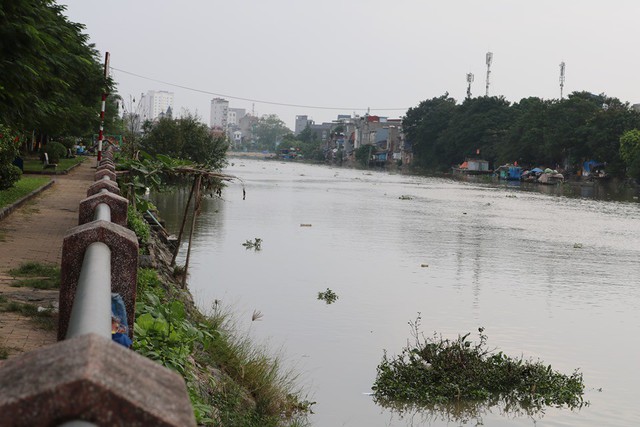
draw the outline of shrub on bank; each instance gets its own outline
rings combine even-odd
[[[195,308],[188,292],[181,290],[166,267],[162,266],[159,271],[150,269],[138,269],[138,300],[136,304],[135,337],[133,348],[141,354],[177,372],[184,377],[197,421],[199,425],[236,425],[261,427],[300,426],[308,425],[306,418],[312,404],[299,397],[299,392],[295,389],[293,376],[282,371],[277,359],[267,356],[266,351],[258,347],[243,336],[235,334],[226,314],[217,311],[210,315],[204,315]]]

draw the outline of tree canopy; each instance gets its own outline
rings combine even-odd
[[[170,118],[162,118],[154,123],[148,123],[145,135],[142,139],[141,146],[148,153],[154,155],[160,154],[180,159],[189,160],[199,164],[208,166],[213,169],[219,169],[224,166],[226,159],[227,142],[223,136],[214,136],[207,125],[199,121],[198,117],[187,112],[181,117],[176,119]]]
[[[268,115],[264,115],[258,120],[255,132],[257,143],[259,149],[275,151],[277,149],[277,145],[281,142],[285,136],[293,133],[286,125],[276,114],[270,114]]]
[[[83,25],[70,22],[64,14],[65,8],[50,0],[17,0],[3,2],[0,11],[0,121],[15,129],[30,131],[34,130],[51,135],[84,135],[97,132],[101,95],[105,90],[113,92],[114,85],[112,81],[105,79],[102,61],[94,45],[89,43],[87,35],[82,33]],[[111,121],[107,120],[105,128],[109,127]]]
[[[440,97],[423,101],[417,107],[408,109],[403,125],[407,140],[413,147],[415,163],[419,166],[434,170],[445,170],[469,157],[481,157],[497,165],[515,161],[528,166],[574,167],[583,161],[594,159],[606,163],[608,172],[620,176],[624,175],[627,166],[620,156],[620,137],[628,130],[640,128],[640,113],[616,98],[584,92],[575,92],[561,100],[545,100],[535,97],[525,98],[512,105],[502,97],[482,97],[465,99],[460,105],[446,94]]]

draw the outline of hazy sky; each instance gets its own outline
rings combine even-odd
[[[100,0],[59,0],[66,5],[70,21],[86,24],[86,32],[102,54],[109,50],[115,80],[126,104],[147,90],[167,90],[175,93],[175,110],[196,112],[208,123],[212,93],[227,96],[231,107],[254,109],[257,115],[276,113],[291,129],[296,115],[306,114],[318,122],[334,120],[337,114],[364,114],[369,107],[372,114],[401,118],[407,108],[447,92],[461,103],[467,93],[466,73],[474,73],[472,96],[485,95],[486,52],[493,52],[490,95],[502,95],[513,103],[525,97],[559,98],[559,63],[566,62],[565,94],[580,90],[610,95],[632,103],[640,102],[638,35],[639,0],[421,0],[325,0],[321,1],[289,0]],[[302,105],[298,108],[272,105],[257,101]],[[152,79],[201,91],[190,90],[147,79]],[[255,102],[230,98],[252,98]]]

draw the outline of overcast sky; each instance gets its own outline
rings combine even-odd
[[[565,95],[573,91],[604,93],[630,103],[640,102],[638,31],[640,0],[482,0],[325,0],[321,1],[295,0],[58,0],[66,6],[69,20],[85,24],[87,34],[101,53],[110,52],[114,78],[126,103],[151,89],[173,91],[176,113],[185,109],[198,114],[208,124],[212,93],[226,96],[233,108],[255,109],[255,115],[276,114],[292,129],[296,115],[308,115],[317,122],[334,120],[337,114],[363,114],[371,107],[371,114],[400,118],[407,108],[447,92],[460,103],[466,95],[466,73],[473,73],[472,96],[484,96],[486,80],[486,53],[492,51],[490,95],[501,95],[513,103],[525,97],[560,98],[559,63],[566,62]],[[272,105],[258,101],[301,105],[294,107]],[[252,102],[231,97],[257,100]]]

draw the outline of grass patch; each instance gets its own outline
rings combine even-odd
[[[60,275],[60,268],[52,264],[47,264],[35,262],[29,262],[23,263],[20,267],[13,269],[9,270],[9,274],[15,277],[56,277]]]
[[[480,407],[500,406],[509,413],[544,413],[545,406],[566,407],[573,409],[579,408],[589,403],[583,401],[584,386],[581,374],[577,370],[569,375],[561,374],[542,362],[509,357],[501,352],[488,349],[483,328],[479,328],[479,343],[470,342],[469,333],[452,340],[435,335],[431,338],[426,338],[419,332],[420,320],[420,315],[415,322],[410,322],[415,343],[407,345],[399,356],[389,359],[385,353],[377,369],[377,376],[373,386],[374,398],[380,405],[398,408],[404,405],[423,407],[429,409],[465,405],[463,414],[466,416],[481,412]]]
[[[8,358],[9,354],[9,349],[1,345],[0,346],[0,360],[4,360]]]
[[[18,268],[9,270],[9,274],[15,277],[22,277],[23,279],[13,283],[12,286],[17,287],[28,287],[38,289],[58,289],[60,286],[60,268],[52,264],[44,264],[36,262],[25,262]]]
[[[25,176],[23,175],[19,181],[12,187],[8,189],[0,191],[0,209],[1,209],[10,205],[32,192],[48,183],[51,180],[47,177],[41,177]]]
[[[29,318],[38,328],[50,331],[56,330],[58,321],[58,316],[50,310],[39,311],[37,306],[31,304],[12,301],[6,301],[0,304],[0,312],[13,312]]]
[[[54,169],[43,169],[43,162],[38,159],[33,158],[31,159],[24,159],[24,173],[31,173],[35,172],[38,173],[44,171],[54,171]],[[85,161],[86,157],[76,157],[74,158],[68,158],[60,159],[55,170],[57,172],[66,171],[76,165]]]
[[[60,282],[59,278],[28,278],[19,280],[11,284],[12,287],[25,287],[44,290],[56,289],[60,289]]]

